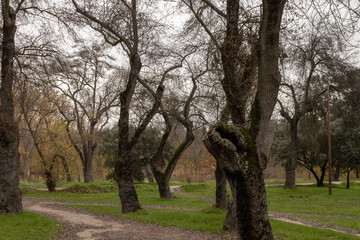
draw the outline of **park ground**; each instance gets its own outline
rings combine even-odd
[[[159,199],[156,184],[150,183],[140,183],[136,184],[139,197],[143,209],[134,213],[123,215],[114,182],[76,183],[62,183],[54,194],[43,190],[43,184],[38,182],[28,182],[22,185],[24,214],[17,216],[0,216],[0,232],[4,233],[0,239],[137,239],[195,239],[236,239],[236,235],[223,232],[221,226],[227,212],[214,208],[215,182],[190,184],[173,182],[175,199]],[[275,239],[360,239],[360,183],[353,182],[350,189],[346,189],[344,183],[333,185],[333,194],[329,196],[327,187],[318,188],[314,185],[298,185],[296,189],[285,189],[280,185],[273,184],[267,187],[269,214]]]

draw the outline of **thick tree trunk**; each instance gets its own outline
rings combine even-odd
[[[169,198],[174,198],[172,194],[170,188],[169,183],[170,182],[162,180],[164,181],[157,181],[157,183],[158,185],[160,198],[171,199]],[[159,179],[158,177],[157,179]]]
[[[289,188],[294,189],[296,188],[295,184],[296,174],[296,168],[298,156],[298,146],[297,125],[297,121],[293,121],[293,123],[290,123],[290,128],[291,142],[290,140],[291,154],[290,159],[287,161],[286,166],[285,188]]]
[[[19,134],[18,125],[14,118],[14,106],[13,93],[14,75],[13,66],[15,50],[16,14],[9,4],[8,0],[1,0],[3,23],[1,70],[0,108],[0,214],[8,213],[17,214],[22,213],[22,196],[19,187],[19,155],[18,151],[19,141]]]
[[[49,192],[55,192],[56,190],[56,184],[57,182],[55,177],[52,172],[52,170],[48,170],[44,172],[46,182],[46,186],[47,186]]]
[[[357,167],[356,170],[356,178],[359,179],[359,169],[360,167]]]
[[[83,143],[83,153],[84,159],[83,168],[84,182],[93,182],[92,168],[92,164],[94,152],[94,146],[92,141],[88,141],[86,145],[86,143]]]
[[[262,169],[258,164],[256,147],[252,146],[252,151],[248,151],[245,155],[241,150],[247,149],[242,135],[235,132],[230,133],[226,133],[230,127],[219,127],[218,131],[211,132],[204,140],[205,145],[209,151],[217,160],[226,175],[232,189],[235,203],[235,208],[236,226],[240,239],[273,239],[271,228],[268,217],[266,192]],[[244,162],[247,166],[243,165],[239,160],[245,157]],[[221,135],[217,132],[221,132]]]
[[[228,209],[227,195],[227,191],[226,187],[227,185],[226,178],[221,169],[219,166],[218,162],[216,165],[215,175],[216,181],[216,200],[215,207],[217,208],[224,209],[224,210]]]
[[[92,162],[87,161],[86,160],[85,165],[83,168],[84,182],[93,182],[92,169]]]
[[[133,160],[129,158],[129,154],[127,154],[115,163],[115,179],[118,185],[119,195],[121,201],[122,207],[122,213],[127,213],[134,212],[137,210],[141,209],[136,191],[134,183],[133,174]]]

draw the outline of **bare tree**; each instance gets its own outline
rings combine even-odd
[[[106,63],[106,56],[100,46],[83,47],[75,56],[58,58],[56,62],[51,62],[49,66],[45,66],[45,72],[48,79],[46,83],[57,89],[66,98],[62,102],[57,99],[51,99],[58,107],[59,111],[67,123],[67,132],[70,140],[74,148],[80,157],[83,167],[84,182],[93,182],[92,169],[92,163],[98,140],[97,133],[107,124],[109,117],[108,113],[110,109],[119,105],[119,81],[122,80],[121,75],[114,74],[114,69]],[[61,107],[65,103],[73,106],[71,111],[67,108]],[[70,131],[73,125],[77,131]]]

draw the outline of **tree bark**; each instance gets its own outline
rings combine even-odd
[[[350,187],[350,173],[352,169],[348,170],[347,171],[347,183],[346,188],[349,189]]]
[[[14,117],[14,102],[13,95],[14,73],[13,66],[15,51],[16,14],[14,10],[9,4],[9,0],[2,0],[1,2],[3,23],[2,46],[1,71],[0,107],[0,180],[0,214],[8,213],[17,214],[22,213],[22,196],[19,187],[19,154],[18,150],[19,142],[19,134],[18,125]]]
[[[134,183],[133,174],[133,159],[130,159],[130,154],[125,154],[119,157],[121,158],[117,160],[115,164],[115,179],[117,183],[119,192],[119,196],[121,201],[122,207],[122,213],[127,213],[134,212],[137,210],[141,209],[136,191]]]
[[[239,240],[258,239],[273,239],[271,227],[268,216],[266,195],[263,171],[267,164],[266,145],[267,131],[272,113],[277,100],[277,95],[280,86],[279,59],[279,36],[283,10],[286,0],[263,0],[261,21],[259,31],[259,41],[254,45],[255,53],[245,56],[239,51],[243,39],[238,27],[239,19],[239,0],[227,0],[226,20],[227,24],[226,34],[221,51],[221,55],[224,74],[222,85],[227,98],[228,108],[233,125],[226,125],[220,122],[210,130],[203,140],[208,150],[215,158],[224,172],[231,187],[235,203],[236,224]],[[245,121],[245,112],[243,106],[247,99],[242,96],[249,94],[246,84],[253,81],[254,73],[258,72],[257,91],[247,121]],[[240,60],[247,63],[242,64]]]
[[[215,207],[218,208],[226,210],[228,209],[227,195],[227,191],[226,187],[227,185],[226,178],[221,169],[218,163],[216,163],[215,177],[216,179],[216,200]]]
[[[85,151],[84,152],[84,164],[83,168],[84,182],[93,182],[92,167],[93,154],[92,150],[88,150],[93,147],[87,147],[90,148]]]
[[[134,183],[133,174],[133,168],[134,162],[130,155],[134,144],[130,144],[129,112],[130,104],[137,82],[137,78],[142,66],[140,57],[136,51],[130,58],[130,65],[131,67],[126,88],[120,95],[120,100],[121,104],[120,109],[120,116],[118,124],[119,128],[119,134],[118,155],[115,164],[115,178],[118,184],[119,194],[122,206],[122,212],[125,213],[133,212],[141,208],[138,199]]]
[[[211,154],[218,160],[221,167],[224,171],[230,184],[232,187],[235,204],[235,208],[236,226],[240,239],[273,239],[271,228],[268,217],[266,192],[262,169],[255,160],[257,157],[256,147],[252,149],[256,152],[247,152],[244,161],[244,165],[247,161],[248,166],[238,164],[242,154],[237,154],[237,149],[240,150],[245,147],[241,141],[241,136],[236,137],[232,136],[222,136],[218,133],[225,129],[218,129],[207,136],[204,140],[205,145]],[[232,139],[233,141],[227,140]]]

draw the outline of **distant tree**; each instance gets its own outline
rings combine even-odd
[[[40,92],[37,88],[27,87],[28,83],[24,82],[21,92],[23,97],[20,99],[19,107],[22,118],[30,135],[40,161],[40,165],[49,191],[54,192],[60,174],[57,170],[57,166],[62,165],[68,180],[71,180],[71,176],[69,168],[69,161],[72,154],[69,150],[71,147],[70,143],[67,138],[65,128],[65,123],[58,121],[59,115],[57,107],[44,96],[45,89]],[[51,94],[56,95],[56,92]]]
[[[116,74],[116,70],[107,63],[109,57],[104,52],[105,50],[100,46],[94,45],[90,47],[82,47],[72,56],[66,56],[58,57],[56,61],[50,62],[50,66],[45,65],[44,70],[47,77],[46,83],[59,91],[65,98],[62,102],[58,102],[56,98],[53,101],[67,124],[67,132],[73,146],[80,158],[83,166],[83,174],[85,182],[93,182],[92,169],[94,154],[98,144],[97,133],[106,125],[109,118],[109,112],[111,108],[118,107],[120,94],[119,83],[124,75]],[[62,107],[63,103],[74,107],[71,109]],[[71,131],[72,126],[77,131]]]
[[[307,35],[302,37],[302,41],[294,43],[289,49],[287,56],[283,61],[284,77],[282,81],[278,103],[280,107],[280,114],[289,123],[290,139],[289,153],[291,153],[285,166],[286,170],[285,188],[295,188],[295,173],[299,151],[299,142],[298,131],[299,123],[306,114],[314,110],[321,97],[327,91],[327,83],[323,81],[328,79],[331,74],[346,69],[346,67],[345,50],[335,33],[332,34],[322,23],[319,23],[316,29],[308,31]]]
[[[351,84],[344,88],[343,96],[338,99],[334,100],[333,109],[333,137],[332,135],[334,157],[336,158],[338,167],[340,169],[347,175],[347,188],[349,188],[350,172],[359,167],[360,163],[360,109],[359,105],[360,99],[360,85],[358,76],[354,70],[350,76],[354,80],[355,77],[355,85]],[[340,84],[344,84],[342,81]]]
[[[327,131],[326,120],[325,115],[321,120],[314,112],[302,118],[300,122],[299,141],[299,146],[298,159],[297,163],[305,168],[311,172],[314,176],[317,182],[317,187],[322,187],[324,179],[326,172],[328,160],[328,152]],[[320,168],[320,174],[319,176],[316,170]]]

